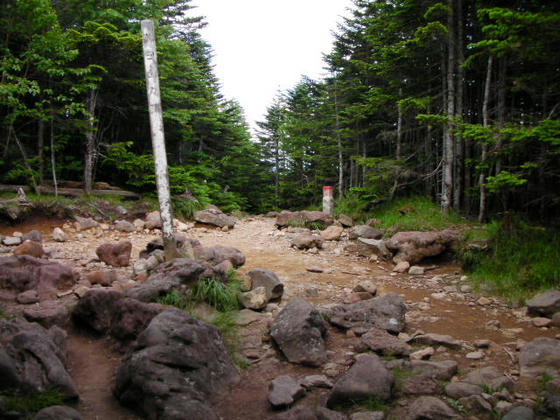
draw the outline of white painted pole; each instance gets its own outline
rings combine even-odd
[[[143,49],[146,79],[147,94],[149,110],[152,144],[154,156],[156,181],[162,226],[162,232],[165,256],[167,260],[175,258],[177,254],[176,241],[173,232],[173,220],[169,184],[162,112],[157,62],[157,55],[153,20],[141,20],[141,27],[143,42]]]

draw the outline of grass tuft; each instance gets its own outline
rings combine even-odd
[[[9,391],[5,390],[0,393],[0,395],[3,401],[6,413],[11,411],[24,414],[34,413],[44,408],[56,405],[64,405],[64,394],[57,389],[53,388],[40,393],[36,392],[32,393],[25,393],[21,391]]]

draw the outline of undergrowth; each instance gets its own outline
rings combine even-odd
[[[24,414],[34,413],[44,408],[56,405],[64,405],[64,394],[57,389],[53,388],[40,393],[36,392],[32,393],[27,393],[17,390],[13,391],[7,390],[0,391],[0,396],[3,402],[5,411],[10,412],[11,411]]]
[[[512,302],[516,301],[522,303],[534,294],[544,290],[560,287],[560,231],[531,226],[518,219],[512,223],[500,224],[495,222],[488,224],[486,228],[488,239],[488,250],[480,251],[466,248],[461,250],[459,255],[464,270],[470,274],[475,286],[505,297]]]

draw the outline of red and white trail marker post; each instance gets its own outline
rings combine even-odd
[[[157,61],[154,25],[152,20],[142,20],[141,24],[147,93],[150,121],[152,144],[154,156],[156,181],[162,226],[162,233],[165,256],[167,260],[171,260],[177,256],[177,246],[173,231],[173,227],[172,223],[173,219],[168,174],[168,170],[164,137],[164,132]]]
[[[334,204],[333,187],[331,186],[324,186],[323,189],[323,200],[322,204],[323,212],[328,214],[332,216],[334,215]]]

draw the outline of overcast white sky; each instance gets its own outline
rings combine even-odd
[[[348,8],[352,6],[351,0],[193,0],[191,5],[197,7],[192,14],[205,16],[208,24],[201,34],[205,40],[211,44],[214,54],[215,73],[222,85],[222,92],[227,99],[236,99],[244,109],[247,120],[253,129],[256,121],[262,121],[266,110],[278,93],[294,86],[304,74],[316,80],[324,75],[322,55],[331,51],[333,40],[331,33],[342,20],[341,16],[349,16]]]

